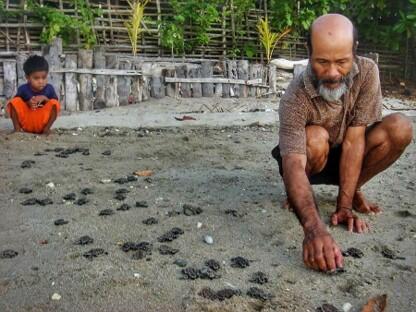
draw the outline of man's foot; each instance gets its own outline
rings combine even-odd
[[[378,205],[374,203],[367,201],[364,195],[361,191],[356,191],[353,201],[353,209],[358,212],[360,213],[369,214],[377,214],[382,212],[382,211]]]

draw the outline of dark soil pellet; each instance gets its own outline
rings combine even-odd
[[[198,275],[199,273],[199,278],[204,279],[210,279],[210,280],[219,278],[221,277],[220,275],[216,273],[216,271],[208,267],[205,267],[200,269]]]
[[[62,219],[58,219],[54,221],[54,224],[57,226],[64,225],[69,223],[69,221]]]
[[[336,268],[335,270],[331,271],[324,272],[328,275],[337,275],[345,273],[347,271],[343,268]]]
[[[134,252],[131,257],[134,260],[139,260],[143,259],[152,254],[151,251],[137,250],[139,251]]]
[[[74,244],[80,245],[84,245],[91,244],[94,242],[93,238],[92,238],[88,236],[83,236],[81,237],[74,242]]]
[[[136,203],[136,207],[141,208],[148,208],[148,203],[145,201],[137,201]]]
[[[106,156],[110,156],[111,154],[111,150],[107,150],[103,152],[102,155]]]
[[[158,250],[161,255],[173,255],[179,252],[179,249],[176,249],[166,245],[160,245]]]
[[[235,217],[238,217],[239,216],[237,210],[229,209],[225,211],[226,214],[231,215]]]
[[[180,267],[186,267],[187,265],[187,261],[183,259],[177,259],[174,261],[174,265],[175,264]]]
[[[129,182],[128,181],[127,178],[123,177],[122,178],[118,178],[114,180],[114,183],[120,184],[124,184]]]
[[[205,265],[215,271],[218,271],[221,267],[219,262],[213,259],[212,259],[205,261]]]
[[[189,268],[185,268],[181,271],[184,276],[185,279],[195,280],[196,279],[199,277],[199,270],[195,268],[191,267],[187,267]]]
[[[211,300],[215,300],[224,301],[225,299],[229,299],[233,297],[233,296],[240,295],[242,291],[238,290],[229,288],[225,288],[221,290],[217,291],[215,291],[208,287],[204,287],[199,293],[198,291],[198,295],[204,298]]]
[[[90,201],[86,198],[80,198],[74,202],[75,204],[81,206],[86,204]]]
[[[268,283],[268,278],[266,274],[262,272],[258,271],[260,272],[255,272],[252,276],[249,281],[253,283],[256,283],[261,285],[267,283]]]
[[[167,214],[168,217],[172,217],[182,214],[178,211],[172,210],[173,211],[168,211]]]
[[[76,198],[76,194],[74,193],[70,193],[63,196],[64,201],[65,200],[70,201],[74,201]]]
[[[134,175],[128,175],[130,176],[126,176],[128,177],[126,178],[128,182],[133,182],[138,180],[138,178]]]
[[[416,215],[412,214],[409,210],[403,210],[395,212],[395,215],[399,217],[406,218],[410,217],[414,217]]]
[[[156,218],[152,217],[149,218],[142,221],[143,223],[143,224],[147,225],[151,225],[158,224],[158,220]]]
[[[120,194],[115,194],[114,199],[121,201],[124,201],[126,199],[126,195],[119,193]]]
[[[98,215],[101,216],[109,216],[114,214],[114,211],[111,209],[103,209],[105,210],[101,210]]]
[[[19,193],[24,194],[28,194],[32,193],[32,189],[24,187],[19,189]]]
[[[93,258],[98,257],[100,255],[106,255],[108,254],[104,249],[100,248],[94,248],[96,249],[92,249],[83,254],[83,256],[89,260],[93,260]]]
[[[135,242],[125,242],[121,247],[121,249],[125,252],[127,252],[131,250],[135,251],[138,250],[148,251],[150,252],[152,250],[153,246],[151,243],[147,242],[133,243]]]
[[[274,297],[272,296],[274,295],[265,292],[265,291],[256,287],[252,287],[247,291],[247,295],[253,298],[258,299],[264,301],[268,300]]]
[[[317,312],[339,312],[341,311],[332,305],[330,304],[323,304],[322,306],[317,308],[316,311]]]
[[[10,259],[16,257],[18,254],[19,253],[15,251],[10,249],[6,249],[8,250],[4,250],[0,252],[0,259]]]
[[[81,190],[81,194],[86,195],[92,194],[95,192],[90,188],[85,188]]]
[[[198,215],[202,213],[203,211],[203,209],[199,207],[193,206],[188,204],[184,204],[183,207],[183,211],[184,215],[189,216]]]
[[[30,198],[26,200],[21,203],[21,205],[27,206],[32,205],[36,205],[37,203],[37,199],[35,198]]]
[[[115,210],[121,211],[125,211],[130,210],[131,207],[127,204],[123,203],[120,207]]]
[[[37,199],[37,203],[42,206],[50,205],[54,203],[53,202],[50,198],[46,198],[44,199],[40,199],[42,200]]]
[[[125,188],[120,188],[122,189],[117,189],[115,192],[115,194],[126,194],[130,192],[129,190]]]
[[[25,169],[26,168],[31,168],[33,163],[34,165],[35,163],[35,161],[31,160],[26,160],[22,162],[21,167],[21,168]]]
[[[174,227],[176,228],[172,228],[171,230],[159,237],[158,236],[158,241],[161,242],[169,242],[174,240],[184,233],[184,232],[182,229],[178,228]]]
[[[250,262],[246,258],[238,256],[231,259],[231,267],[238,268],[245,268],[249,266],[250,266]]]
[[[357,248],[352,247],[342,252],[342,255],[345,257],[350,257],[348,256],[355,258],[361,258],[365,255],[364,254],[361,250]]]
[[[397,256],[396,252],[395,252],[386,246],[383,246],[381,253],[382,253],[383,257],[394,260],[398,259],[401,260],[405,260],[405,257],[403,257]]]

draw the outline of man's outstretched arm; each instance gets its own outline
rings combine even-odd
[[[365,232],[369,229],[367,223],[357,217],[352,211],[352,206],[354,195],[357,189],[357,184],[361,171],[365,148],[365,126],[359,126],[355,127],[349,127],[342,145],[342,150],[340,162],[340,171],[339,192],[337,202],[337,208],[335,213],[331,217],[331,222],[333,225],[342,224],[346,224],[350,232],[355,231],[359,233]]]
[[[332,270],[343,266],[343,258],[339,248],[326,229],[325,225],[322,221],[315,203],[312,189],[305,171],[307,159],[306,155],[291,153],[282,157],[283,161],[283,178],[289,202],[300,222],[304,230],[305,237],[303,244],[303,257],[305,265],[312,269],[325,271]]]

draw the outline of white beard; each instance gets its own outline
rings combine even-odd
[[[318,88],[319,95],[323,97],[326,101],[331,102],[338,102],[340,99],[346,92],[348,88],[345,82],[341,82],[340,86],[336,88],[333,89],[325,87],[323,84],[320,84]]]

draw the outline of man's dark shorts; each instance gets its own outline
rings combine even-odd
[[[339,166],[342,148],[342,145],[339,145],[330,149],[326,165],[322,171],[310,177],[309,178],[310,183],[313,184],[339,185]],[[277,160],[279,167],[279,173],[283,178],[283,171],[282,158],[280,154],[280,149],[278,144],[272,151],[272,156]]]

